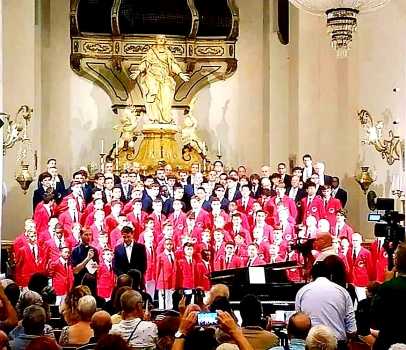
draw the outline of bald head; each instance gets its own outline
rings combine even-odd
[[[97,311],[92,316],[90,325],[94,332],[96,339],[100,338],[103,335],[108,334],[112,326],[112,322],[111,319],[110,314],[105,311]]]
[[[319,232],[316,234],[315,247],[318,251],[322,251],[322,250],[332,246],[332,238],[330,233],[326,232]]]
[[[302,312],[297,312],[291,316],[289,320],[287,329],[288,331],[288,335],[291,340],[293,338],[305,340],[311,327],[311,321],[310,317],[306,314]]]

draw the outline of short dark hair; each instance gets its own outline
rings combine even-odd
[[[56,163],[56,159],[54,158],[50,158],[47,160],[47,164],[48,164],[52,161],[55,161]]]
[[[292,172],[297,171],[298,170],[303,171],[303,168],[299,166],[295,166],[294,168],[293,166]]]
[[[306,190],[307,189],[310,187],[315,187],[315,188],[317,187],[315,183],[311,181],[306,181],[305,185],[304,185]]]
[[[304,154],[302,158],[303,161],[305,158],[310,158],[312,161],[312,156],[309,154]]]
[[[48,172],[44,172],[40,174],[38,178],[38,180],[41,184],[43,180],[47,178],[52,179],[52,175]]]
[[[217,160],[213,162],[213,168],[216,164],[220,164],[223,168],[224,165],[222,161],[221,160]]]
[[[46,320],[46,313],[45,309],[41,306],[37,305],[31,305],[24,309],[23,315],[22,326],[23,324],[25,334],[30,335],[42,335],[43,333]]]
[[[133,233],[133,229],[132,228],[128,226],[124,226],[121,230],[122,233]]]
[[[252,294],[248,294],[243,297],[240,303],[240,312],[242,320],[242,327],[249,326],[257,326],[261,325],[261,321],[263,311],[261,303],[256,296]]]

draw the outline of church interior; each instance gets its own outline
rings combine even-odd
[[[325,177],[315,186],[322,204],[325,188],[335,196],[338,188],[330,184],[336,176],[349,198],[336,209],[322,209],[334,241],[335,215],[343,208],[347,221],[368,250],[373,249],[377,231],[385,237],[385,227],[396,228],[404,241],[406,174],[405,170],[406,104],[406,4],[404,0],[165,0],[134,1],[126,0],[4,0],[0,2],[1,21],[0,32],[0,104],[2,159],[0,163],[1,201],[0,207],[1,273],[8,275],[10,269],[16,274],[13,249],[27,219],[35,218],[36,196],[45,172],[50,172],[49,160],[56,160],[58,173],[64,180],[64,193],[54,204],[50,216],[58,215],[68,208],[78,170],[85,170],[90,199],[82,205],[90,205],[99,174],[106,180],[111,173],[116,188],[122,176],[136,172],[139,179],[148,179],[166,189],[162,203],[174,196],[174,186],[169,190],[169,177],[178,183],[182,171],[188,179],[184,189],[186,195],[196,173],[201,175],[206,196],[202,201],[210,207],[205,214],[211,215],[211,202],[224,172],[224,191],[234,172],[241,194],[244,186],[238,176],[243,167],[249,195],[267,215],[267,222],[275,231],[281,228],[268,217],[277,216],[278,200],[271,205],[272,196],[278,197],[279,183],[288,198],[292,186],[278,174],[281,164],[289,178],[300,167],[300,186],[305,192],[314,172]],[[297,230],[307,232],[307,217],[317,214],[303,208],[307,198],[305,193],[301,210],[289,212]],[[256,197],[252,189],[251,175],[256,173],[261,185],[265,176],[271,187]],[[188,199],[187,207],[193,212],[193,200],[200,196],[196,187]],[[113,213],[114,201],[103,193],[103,200]],[[127,200],[121,204],[122,211],[135,198],[130,191]],[[312,160],[311,173],[306,176],[306,155]],[[209,193],[204,185],[210,186],[210,174],[217,178]],[[249,248],[256,238],[252,230],[246,242]],[[165,169],[164,186],[157,173]],[[233,217],[227,205],[226,214],[232,226]],[[306,238],[317,240],[320,230]],[[157,198],[151,196],[151,214]],[[391,244],[393,237],[386,236],[385,244]],[[250,260],[240,265],[250,268]],[[215,164],[221,164],[221,171],[216,170]],[[124,232],[117,240],[125,241]],[[328,212],[334,216],[330,222]]]

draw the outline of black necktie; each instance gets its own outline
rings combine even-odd
[[[33,246],[32,249],[32,253],[34,257],[35,263],[37,263],[37,258],[35,248],[35,246]]]
[[[172,254],[168,254],[169,260],[171,264],[172,266],[174,261],[173,260]]]

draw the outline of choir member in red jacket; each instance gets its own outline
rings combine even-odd
[[[251,243],[250,245],[249,243],[247,250],[248,256],[246,260],[244,265],[248,267],[255,266],[265,265],[267,263],[262,259],[261,259],[258,253],[258,247],[256,243]]]
[[[258,255],[265,261],[269,261],[269,249],[271,242],[264,236],[263,231],[259,228],[254,228],[253,235],[253,244],[254,242],[257,246],[258,250]]]
[[[55,233],[55,230],[56,226],[59,222],[58,218],[54,217],[51,217],[49,220],[48,225],[46,229],[40,232],[38,232],[38,240],[40,245],[44,245],[44,243],[53,237]]]
[[[89,206],[91,205],[93,206],[90,211],[89,211],[82,213],[81,222],[82,226],[89,227],[93,224],[95,219],[94,218],[95,212],[98,210],[102,210],[106,215],[106,211],[104,209],[104,203],[103,199],[99,198],[94,201],[94,203],[90,203]],[[97,192],[102,193],[102,190]],[[84,217],[83,219],[84,215],[86,215],[85,218]]]
[[[218,271],[222,269],[222,259],[224,255],[225,247],[224,236],[224,232],[220,230],[215,230],[213,233],[213,240],[214,238],[213,247],[213,267],[214,271]]]
[[[53,215],[55,199],[54,201],[54,193],[48,193],[46,192],[43,197],[43,200],[36,206],[33,217],[36,227],[37,232],[39,233],[47,229],[49,220]]]
[[[98,240],[98,236],[103,232],[107,232],[106,228],[104,224],[105,216],[105,214],[103,210],[96,210],[94,213],[94,221],[92,225],[91,224],[90,229],[92,233],[93,241],[97,241]]]
[[[269,247],[269,258],[268,262],[271,263],[277,263],[285,261],[285,258],[281,255],[280,254],[280,247],[276,244],[271,244]]]
[[[35,231],[29,231],[27,239],[27,243],[21,246],[18,250],[15,255],[16,261],[15,270],[16,268],[16,281],[19,286],[23,287],[27,287],[29,281],[32,275],[37,272],[45,272],[46,258],[45,250],[37,244],[37,235]]]
[[[44,246],[46,259],[46,268],[48,268],[51,263],[59,259],[61,250],[64,246],[71,250],[73,246],[73,242],[69,238],[65,238],[63,234],[63,230],[61,225],[57,223],[53,237],[46,241],[43,246]]]
[[[329,222],[330,223],[330,227],[335,227],[336,221],[336,216],[338,212],[342,209],[342,206],[340,200],[335,198],[331,195],[332,190],[330,185],[325,185],[320,188],[322,188],[322,192],[326,218]]]
[[[97,292],[98,296],[108,301],[111,297],[111,293],[115,286],[116,278],[113,268],[112,264],[113,258],[113,251],[109,248],[105,248],[102,254],[102,258],[99,263],[97,274]]]
[[[116,200],[112,202],[111,203],[111,212],[105,219],[105,227],[108,233],[109,233],[115,228],[118,226],[118,222],[121,211],[123,206],[121,202]]]
[[[352,235],[354,232],[351,226],[346,223],[347,214],[345,209],[343,209],[336,213],[336,225],[331,228],[331,234],[334,236],[338,237],[339,239],[346,238],[351,243],[352,239]]]
[[[244,237],[238,235],[234,238],[235,248],[235,255],[239,257],[242,260],[240,261],[245,261],[246,257],[248,256],[247,253],[247,246],[244,240]]]
[[[196,221],[195,225],[202,230],[205,228],[210,227],[211,222],[209,213],[201,207],[201,205],[198,195],[197,197],[196,195],[192,197],[190,201],[191,207],[192,208],[190,212],[191,213],[193,212],[195,216],[195,221]]]
[[[230,241],[227,241],[225,245],[225,250],[224,255],[222,261],[222,269],[233,269],[237,268],[242,267],[242,259],[238,256],[235,253],[235,246],[234,242]]]
[[[165,248],[162,254],[158,255],[156,265],[156,287],[158,291],[159,309],[172,309],[173,307],[172,297],[176,287],[177,265],[175,255],[173,249],[173,243],[171,239],[166,239],[164,243]]]
[[[385,248],[385,237],[377,237],[371,246],[371,254],[373,262],[375,269],[376,281],[382,283],[385,281],[385,274],[388,269],[388,256],[387,252]]]
[[[144,276],[146,291],[151,297],[154,301],[154,299],[156,284],[155,272],[156,268],[155,266],[156,262],[156,255],[157,257],[156,246],[154,240],[154,235],[152,231],[147,231],[144,235],[144,242],[146,253],[147,263],[147,267]]]
[[[255,226],[254,226],[252,231],[256,228],[261,230],[263,232],[264,238],[265,238],[270,242],[274,241],[273,240],[273,227],[266,223],[266,213],[262,210],[261,210],[257,212],[256,217],[256,221]]]
[[[315,217],[317,221],[322,218],[325,218],[325,209],[323,201],[316,193],[316,184],[312,182],[307,182],[305,186],[306,188],[307,196],[303,198],[300,203],[301,207],[302,215],[302,223],[305,223],[308,216],[311,215]]]
[[[186,243],[183,248],[184,252],[184,257],[178,260],[176,270],[177,271],[176,282],[177,288],[182,289],[184,294],[186,297],[186,302],[187,304],[191,301],[192,297],[193,291],[196,287],[199,280],[197,269],[196,270],[197,265],[193,258],[194,251],[192,243]]]
[[[132,210],[127,214],[127,218],[129,219],[132,224],[134,228],[134,240],[137,241],[139,237],[139,236],[144,230],[144,224],[145,220],[148,216],[147,212],[142,211],[142,202],[139,198],[133,201]]]
[[[251,195],[251,191],[249,185],[244,185],[240,187],[240,192],[242,197],[236,201],[238,211],[243,213],[246,215],[250,215],[248,214],[252,211],[255,200],[249,195]]]
[[[354,233],[352,237],[352,242],[353,246],[352,251],[352,280],[357,294],[358,300],[366,299],[366,293],[365,288],[369,282],[374,280],[374,269],[371,255],[370,251],[363,247],[362,246],[362,236],[358,233]]]
[[[149,216],[150,219],[151,217],[154,221],[154,231],[155,239],[156,239],[158,243],[162,237],[162,231],[163,225],[166,220],[166,216],[162,213],[162,209],[163,205],[161,199],[154,199],[152,203],[152,207],[153,211]]]
[[[187,215],[182,211],[183,207],[183,202],[180,200],[175,199],[173,202],[172,207],[173,207],[173,211],[168,217],[168,219],[172,222],[174,231],[174,237],[178,237],[180,240],[180,237],[183,233],[183,231],[186,226],[186,221]]]
[[[60,251],[59,258],[51,263],[49,270],[50,276],[52,280],[52,285],[56,295],[56,305],[61,305],[63,302],[67,293],[72,289],[74,280],[73,271],[72,267],[69,261],[70,255],[71,250],[67,247],[63,247]]]
[[[65,233],[67,232],[64,232],[65,238],[69,238],[73,243],[73,247],[77,246],[81,241],[81,234],[82,228],[80,224],[81,223],[74,223],[71,230],[71,234],[70,236]]]
[[[59,222],[62,226],[65,232],[70,235],[72,227],[74,223],[80,223],[81,214],[80,213],[77,208],[77,203],[75,199],[70,197],[67,201],[67,210],[63,212],[63,213],[59,215]]]
[[[242,226],[242,218],[240,213],[237,213],[232,215],[231,220],[232,224],[227,230],[232,240],[236,235],[240,235],[244,237],[246,243],[251,243],[252,239],[250,232]]]
[[[197,288],[201,289],[205,294],[210,290],[211,286],[210,275],[212,271],[211,262],[211,251],[209,250],[202,250],[201,255],[201,259],[197,264],[197,272],[199,277],[199,281],[197,284]]]

